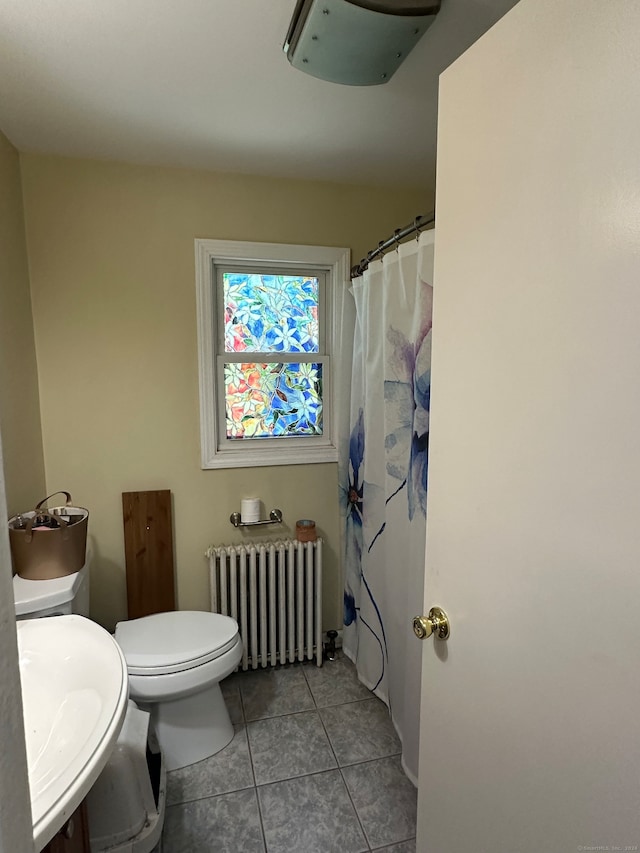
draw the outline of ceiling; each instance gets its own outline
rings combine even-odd
[[[515,4],[516,0],[443,0],[439,16],[388,84],[371,87],[351,87],[328,83],[292,69],[281,49],[296,0],[0,0],[0,128],[18,149],[69,156],[341,182],[433,188],[434,184],[438,74]]]

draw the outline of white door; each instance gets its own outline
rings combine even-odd
[[[418,853],[574,853],[582,850],[635,851],[640,843],[640,8],[638,0],[523,0],[441,77],[434,291],[433,364],[425,613],[435,604],[448,611],[452,633],[448,641],[423,640]]]

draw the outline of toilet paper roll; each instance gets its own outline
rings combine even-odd
[[[244,523],[252,523],[260,520],[260,499],[258,498],[241,499],[241,521]]]

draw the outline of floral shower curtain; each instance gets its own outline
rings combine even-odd
[[[430,231],[387,254],[351,283],[356,313],[350,405],[349,443],[342,448],[340,471],[344,533],[345,590],[344,595],[344,652],[355,662],[360,680],[387,704],[403,744],[403,766],[410,779],[417,785],[421,664],[421,644],[413,637],[412,618],[422,610],[426,524],[426,495],[429,422],[432,287],[434,231]]]

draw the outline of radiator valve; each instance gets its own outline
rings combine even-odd
[[[327,640],[325,647],[325,656],[327,660],[334,661],[336,658],[336,639],[339,633],[335,630],[330,630],[326,632]]]

